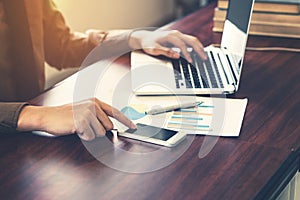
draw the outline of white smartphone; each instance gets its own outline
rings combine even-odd
[[[129,129],[123,132],[119,132],[118,135],[132,139],[138,140],[150,143],[164,146],[168,147],[172,147],[176,145],[180,142],[185,139],[186,135],[184,132],[170,130],[142,124],[138,123],[137,125],[137,129]]]

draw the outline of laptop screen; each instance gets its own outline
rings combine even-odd
[[[225,18],[235,25],[242,31],[247,34],[249,22],[251,13],[252,5],[252,0],[230,0],[227,17]]]

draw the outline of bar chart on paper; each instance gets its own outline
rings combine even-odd
[[[188,130],[189,132],[194,131],[196,132],[201,131],[212,131],[211,124],[212,119],[213,115],[213,110],[214,106],[212,105],[206,105],[201,104],[193,108],[185,109],[181,109],[173,112],[168,121],[167,128],[173,128],[183,130]]]

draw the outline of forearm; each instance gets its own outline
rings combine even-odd
[[[107,31],[105,37],[101,40],[103,41],[98,41],[99,43],[90,53],[86,58],[82,64],[81,66],[84,67],[92,64],[98,61],[110,58],[118,57],[127,53],[131,52],[132,48],[129,43],[131,38],[131,34],[134,30],[115,30],[113,31]]]
[[[87,34],[79,33],[68,33],[66,32],[64,36],[57,36],[57,39],[53,39],[49,38],[46,43],[46,59],[48,63],[60,69],[64,68],[77,67],[82,66],[83,61],[86,61],[90,55],[90,51],[96,52],[97,50],[97,54],[93,54],[97,57],[93,59],[97,61],[115,56],[118,56],[131,51],[131,47],[129,45],[129,38],[132,31],[131,30],[109,31],[105,32],[98,30],[90,30],[85,33]],[[50,36],[53,37],[54,33]]]

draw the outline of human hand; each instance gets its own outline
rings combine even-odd
[[[202,43],[195,37],[190,35],[184,34],[180,32],[175,30],[167,31],[158,30],[154,31],[138,30],[140,31],[134,31],[131,35],[129,42],[130,47],[134,49],[143,49],[143,51],[149,54],[154,56],[163,55],[172,58],[177,59],[180,57],[180,53],[169,46],[178,47],[188,62],[192,62],[192,59],[188,51],[188,47],[191,47],[202,59],[206,59],[206,55],[204,51]]]
[[[103,102],[95,98],[74,104],[69,104],[61,106],[50,107],[38,106],[28,106],[24,107],[19,116],[18,125],[18,130],[21,131],[36,131],[34,130],[44,131],[52,134],[58,136],[70,134],[78,134],[78,136],[84,140],[90,141],[97,137],[105,135],[106,131],[113,129],[113,124],[109,118],[109,116],[114,118],[130,128],[134,130],[137,126],[118,110]]]

